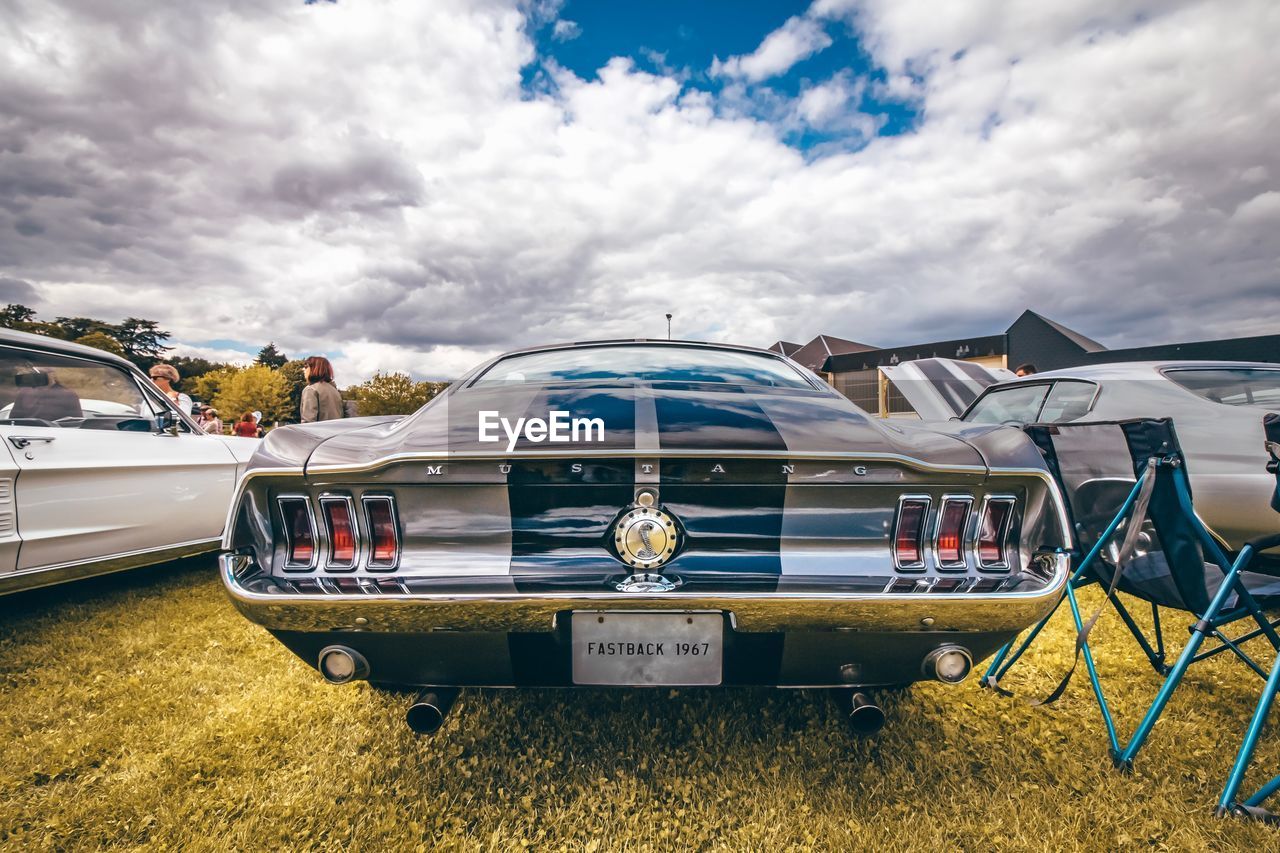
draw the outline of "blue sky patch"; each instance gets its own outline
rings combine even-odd
[[[640,4],[607,3],[567,0],[556,19],[540,22],[532,32],[538,56],[524,70],[524,83],[530,92],[547,90],[551,83],[546,71],[548,59],[586,81],[596,79],[598,70],[615,57],[629,57],[638,69],[679,78],[686,89],[711,93],[720,111],[742,113],[775,125],[782,140],[812,156],[863,147],[872,136],[892,136],[912,131],[920,118],[917,104],[882,97],[876,87],[886,76],[874,63],[847,22],[831,20],[818,23],[831,43],[782,72],[753,82],[711,72],[715,61],[752,54],[769,34],[783,26],[792,17],[803,16],[811,3],[789,0],[767,3],[748,3],[714,0],[696,3],[656,0]],[[817,123],[795,121],[795,109],[801,96],[815,86],[844,84],[854,95],[834,114]]]

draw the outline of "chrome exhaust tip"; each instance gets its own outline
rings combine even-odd
[[[848,716],[849,724],[854,733],[859,736],[866,737],[872,736],[881,730],[886,720],[884,712],[867,693],[855,692],[851,694]]]
[[[459,693],[458,687],[431,687],[421,690],[406,713],[406,723],[413,732],[420,735],[428,735],[436,733],[443,725],[454,705]]]
[[[344,684],[353,681],[367,679],[370,673],[370,667],[366,658],[358,652],[345,646],[331,645],[322,649],[318,655],[317,668],[325,679],[332,684]]]
[[[950,684],[962,682],[970,674],[973,664],[972,655],[966,648],[952,644],[940,646],[929,653],[922,662],[922,673],[927,678]]]

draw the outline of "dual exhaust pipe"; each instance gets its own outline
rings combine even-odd
[[[406,723],[413,732],[420,735],[430,735],[436,733],[443,726],[459,695],[459,689],[455,687],[428,687],[420,691],[406,712]]]
[[[406,722],[410,729],[419,735],[432,735],[442,728],[459,695],[459,688],[438,686],[421,689],[406,712]],[[368,678],[370,670],[367,660],[358,652],[347,647],[334,645],[321,650],[318,663],[321,674],[332,683],[339,684]],[[926,677],[949,683],[962,682],[972,669],[972,658],[967,649],[953,645],[943,645],[932,651],[922,663],[922,674]],[[871,737],[882,729],[886,720],[884,711],[868,693],[855,689],[849,695],[847,714],[851,730],[858,736]]]
[[[434,734],[443,726],[458,697],[459,691],[457,687],[428,687],[420,691],[406,712],[406,721],[410,729],[420,735]],[[371,671],[367,659],[359,652],[346,646],[330,645],[320,651],[317,662],[319,671],[326,680],[334,684],[343,684],[359,680],[367,680]]]

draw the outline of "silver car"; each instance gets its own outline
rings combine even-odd
[[[1265,412],[1280,411],[1280,365],[1266,363],[1187,361],[1108,363],[1055,370],[1007,381],[993,381],[964,407],[964,391],[953,365],[932,364],[914,363],[922,368],[885,372],[925,419],[954,415],[963,421],[976,424],[1057,423],[1171,417],[1185,455],[1197,510],[1207,525],[1236,550],[1249,538],[1276,532],[1277,517],[1268,504],[1276,481],[1265,469],[1267,459],[1261,422]],[[971,364],[965,376],[969,386],[985,384],[973,379]],[[948,367],[952,379],[943,382],[946,371]]]

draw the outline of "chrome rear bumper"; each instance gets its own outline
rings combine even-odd
[[[221,578],[233,603],[248,619],[272,631],[320,632],[363,631],[396,633],[461,632],[554,632],[558,614],[574,610],[615,610],[720,611],[728,613],[735,631],[753,633],[845,631],[852,632],[932,632],[1017,633],[1045,615],[1059,599],[1069,571],[1068,555],[1055,554],[1052,580],[1037,591],[978,594],[727,593],[713,596],[669,593],[481,594],[308,594],[255,591],[242,582],[258,571],[248,556],[228,552],[220,558]]]

